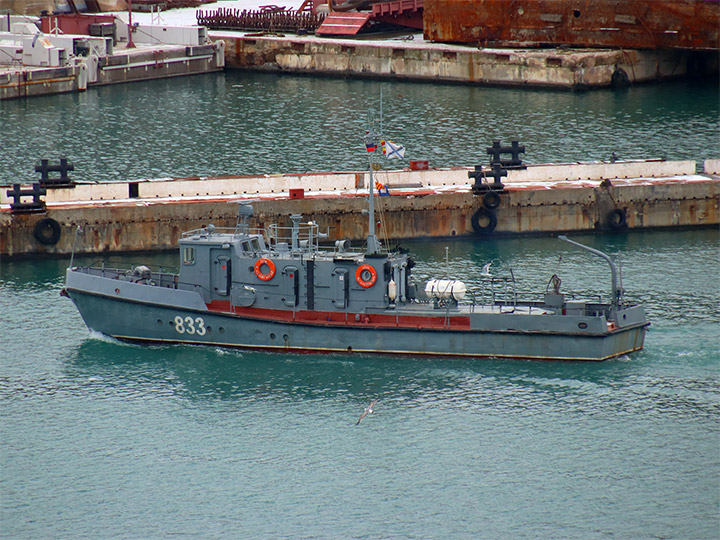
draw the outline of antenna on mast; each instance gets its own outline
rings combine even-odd
[[[373,175],[373,171],[380,168],[379,163],[373,161],[373,156],[377,151],[378,145],[384,137],[382,130],[382,103],[383,99],[381,86],[380,93],[380,105],[379,120],[371,109],[368,113],[368,129],[365,136],[365,142],[368,153],[369,169],[368,213],[369,218],[367,244],[367,254],[379,254],[381,245],[376,235],[375,228],[376,228],[374,207],[375,185],[375,181]]]
[[[375,183],[373,175],[373,168],[374,164],[372,159],[372,155],[377,150],[377,142],[378,136],[371,125],[370,128],[366,133],[365,142],[368,153],[369,169],[368,213],[368,220],[367,254],[377,254],[380,250],[380,243],[376,235],[375,230],[374,201],[374,197]]]

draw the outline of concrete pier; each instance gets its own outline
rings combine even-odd
[[[246,35],[240,32],[217,31],[208,33],[214,45],[192,46],[164,45],[142,45],[135,49],[119,49],[109,57],[76,59],[72,64],[60,67],[0,66],[0,100],[56,93],[82,91],[94,86],[219,71],[225,66],[251,70],[339,76],[367,77],[472,84],[569,89],[603,88],[687,76],[698,63],[692,52],[677,50],[617,50],[560,48],[550,49],[499,49],[426,42],[422,40],[387,39],[383,40],[332,39],[309,36]],[[703,73],[718,73],[718,55],[703,55]]]
[[[356,76],[510,86],[527,86],[572,89],[601,88],[685,76],[692,67],[691,52],[678,50],[628,50],[555,48],[551,49],[489,48],[426,42],[422,40],[389,39],[377,41],[350,39],[330,39],[311,36],[249,36],[237,32],[216,31],[208,33],[211,39],[225,42],[227,66],[236,68],[343,76]],[[708,73],[716,73],[718,69],[718,56],[709,54],[703,68]]]
[[[83,91],[91,87],[104,85],[214,72],[222,70],[224,66],[224,42],[209,45],[197,46],[163,45],[139,46],[134,49],[117,49],[113,55],[105,57],[88,57],[69,65],[57,67],[0,66],[0,100],[70,92]]]
[[[11,212],[8,185],[0,188],[0,257],[11,258],[44,255],[66,256],[71,253],[77,227],[84,229],[76,244],[76,253],[122,252],[175,249],[182,232],[210,224],[227,227],[236,225],[238,201],[254,199],[255,225],[263,227],[275,222],[286,223],[291,213],[300,213],[330,233],[330,240],[347,238],[359,244],[367,236],[366,198],[369,175],[365,172],[341,173],[272,175],[240,177],[168,179],[136,182],[80,183],[74,188],[47,190],[45,211],[34,213]],[[720,160],[708,160],[702,164],[703,173],[696,173],[696,162],[655,160],[610,163],[530,165],[526,170],[510,171],[497,209],[493,210],[498,223],[493,231],[476,237],[567,232],[615,231],[609,215],[621,212],[624,222],[617,232],[657,228],[718,226],[720,222]],[[473,194],[466,166],[443,169],[378,171],[374,180],[387,186],[391,196],[376,197],[381,236],[394,240],[475,235],[471,217],[483,205],[482,198]],[[49,236],[38,228],[50,225]]]

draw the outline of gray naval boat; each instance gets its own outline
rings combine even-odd
[[[291,227],[272,226],[264,230],[250,228],[251,204],[240,204],[237,227],[225,229],[212,226],[184,233],[180,241],[180,273],[155,272],[143,265],[130,270],[69,266],[62,294],[72,299],[90,329],[121,340],[150,343],[184,343],[278,351],[367,353],[438,356],[600,361],[641,350],[648,324],[643,306],[625,303],[616,265],[609,255],[565,238],[559,237],[604,259],[610,264],[611,294],[608,302],[574,300],[560,292],[560,280],[555,275],[537,301],[495,299],[482,305],[471,300],[465,283],[452,279],[434,279],[419,287],[411,274],[415,262],[404,252],[385,252],[375,234],[373,177],[368,195],[369,232],[364,250],[352,250],[346,240],[321,248],[321,240],[327,237],[313,221],[305,222],[299,214],[291,215]]]

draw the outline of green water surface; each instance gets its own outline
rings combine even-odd
[[[652,323],[643,352],[601,363],[423,359],[374,356],[269,354],[187,346],[136,347],[89,334],[71,302],[59,295],[66,260],[0,263],[0,536],[7,538],[500,538],[717,538],[719,521],[720,437],[718,234],[717,230],[636,233],[628,236],[584,236],[577,239],[622,257],[628,299],[645,303]],[[417,260],[418,277],[440,275],[446,270],[445,247],[449,247],[449,266],[470,285],[487,261],[499,277],[515,272],[520,291],[543,290],[551,274],[560,273],[565,290],[607,295],[610,277],[605,263],[554,238],[411,243],[407,245]],[[168,254],[110,258],[112,262],[175,265],[175,256]],[[374,413],[355,425],[366,404],[378,397]]]

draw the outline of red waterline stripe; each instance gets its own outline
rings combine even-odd
[[[211,311],[244,316],[263,320],[341,326],[364,327],[368,326],[381,327],[410,328],[414,329],[421,328],[431,329],[448,328],[459,330],[470,330],[470,319],[466,316],[436,316],[428,317],[408,315],[360,314],[340,312],[298,311],[281,310],[235,306],[231,308],[229,301],[214,300],[206,306]],[[356,315],[360,319],[356,321]]]

